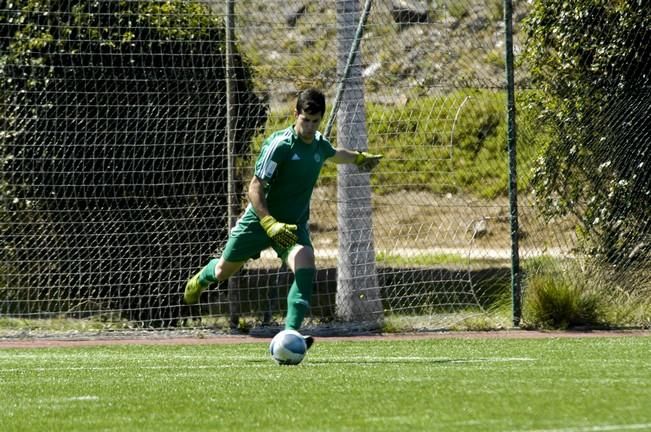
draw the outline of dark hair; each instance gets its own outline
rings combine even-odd
[[[296,110],[299,114],[305,112],[311,114],[325,114],[326,103],[324,94],[319,89],[310,88],[300,92],[297,98],[296,106]]]

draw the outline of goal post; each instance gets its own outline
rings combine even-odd
[[[372,219],[372,193],[370,181],[370,173],[362,172],[355,167],[348,165],[338,165],[337,188],[338,210],[337,214],[338,230],[337,291],[336,300],[338,317],[347,322],[357,322],[372,328],[380,328],[382,319],[382,304],[376,269]],[[341,81],[338,86],[331,114],[326,127],[327,132],[335,115],[337,119],[338,146],[359,151],[368,151],[368,143],[361,62],[359,52],[359,45],[372,1],[367,0],[361,14],[356,0],[337,1],[337,71]]]

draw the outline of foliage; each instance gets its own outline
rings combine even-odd
[[[614,326],[625,327],[632,327],[651,328],[651,299],[649,295],[649,291],[632,291],[619,287],[606,292],[607,308],[605,314],[607,322]]]
[[[576,259],[563,259],[544,256],[526,259],[522,261],[524,297],[523,302],[523,311],[524,327],[562,329],[579,326],[596,327],[641,327],[648,328],[651,318],[651,305],[648,282],[643,281],[644,274],[631,274],[629,278],[639,281],[637,290],[631,290],[630,284],[612,276],[612,272],[593,262],[582,262]]]
[[[0,139],[0,154],[4,163],[0,181],[3,203],[0,224],[7,234],[7,287],[3,298],[15,300],[13,313],[62,310],[83,316],[85,308],[113,308],[127,311],[129,319],[147,321],[179,316],[176,282],[188,278],[184,270],[207,258],[211,251],[192,251],[183,233],[194,232],[203,240],[224,238],[227,232],[216,229],[225,224],[226,183],[226,123],[223,21],[203,3],[176,0],[163,2],[60,0],[13,0],[0,9],[0,93],[4,135]],[[233,60],[236,71],[237,152],[248,153],[249,138],[265,116],[265,105],[254,95],[248,63],[235,51]],[[45,260],[33,260],[35,251]]]
[[[582,326],[596,327],[602,324],[603,315],[601,302],[603,298],[594,291],[585,289],[576,285],[574,281],[571,281],[559,274],[550,277],[540,276],[532,276],[527,279],[526,294],[524,305],[524,315],[527,326],[558,329],[564,329]]]
[[[530,94],[529,107],[541,113],[541,127],[553,134],[538,162],[533,181],[534,187],[548,217],[573,213],[581,220],[580,231],[591,254],[616,269],[624,269],[633,265],[647,265],[651,260],[651,183],[649,175],[651,162],[651,52],[648,42],[651,37],[651,2],[635,0],[585,0],[569,2],[562,0],[535,1],[526,23],[528,42],[524,57],[538,92]]]
[[[375,103],[367,103],[368,146],[370,151],[382,153],[386,156],[370,178],[376,193],[392,192],[397,189],[410,190],[426,190],[436,193],[453,193],[462,192],[486,198],[506,196],[508,192],[506,142],[505,94],[501,92],[470,90],[462,90],[443,95],[419,98],[410,101],[403,106],[384,105]],[[540,132],[535,138],[522,142],[518,154],[518,163],[524,166],[532,165],[541,148],[548,140],[548,135]],[[283,113],[269,116],[266,128],[254,138],[253,151],[257,152],[265,136],[271,131],[286,127],[292,123],[292,107],[288,104]],[[334,185],[336,181],[336,167],[332,164],[325,164],[321,179],[322,185]],[[537,119],[530,113],[525,112],[518,120],[525,128],[535,129]],[[519,189],[523,191],[528,189],[529,176],[523,173],[520,177]],[[335,127],[330,138],[336,146],[336,127]],[[399,184],[395,183],[395,173],[400,173]],[[454,113],[458,111],[459,115],[455,120]]]

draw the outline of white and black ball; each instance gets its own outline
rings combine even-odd
[[[284,330],[275,335],[270,344],[269,349],[272,358],[280,365],[297,365],[303,360],[307,351],[307,346],[304,338],[298,331],[292,330]]]

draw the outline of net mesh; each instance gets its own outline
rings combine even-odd
[[[246,266],[228,287],[212,286],[195,307],[181,304],[185,281],[222,250],[229,231],[229,168],[235,179],[230,199],[241,212],[246,204],[245,191],[261,142],[270,132],[292,125],[296,92],[312,85],[326,92],[329,111],[343,82],[344,94],[330,138],[333,144],[384,154],[384,160],[371,175],[326,163],[313,195],[310,225],[319,273],[307,326],[357,328],[370,321],[404,329],[440,329],[474,325],[505,326],[511,321],[511,261],[506,136],[503,5],[500,0],[373,1],[349,77],[341,76],[364,8],[362,2],[239,0],[234,2],[232,141],[227,143],[225,1],[50,1],[18,0],[1,5],[0,57],[2,129],[0,133],[3,251],[0,313],[4,316],[98,318],[148,327],[173,327],[228,323],[235,327],[283,322],[285,298],[292,276],[270,249]],[[530,274],[573,274],[587,262],[616,262],[605,274],[620,284],[648,290],[649,277],[648,74],[628,100],[613,94],[605,111],[598,103],[582,105],[572,121],[553,121],[555,110],[533,96],[554,92],[537,82],[534,62],[516,68],[518,107],[519,238],[525,288]],[[533,14],[531,1],[514,3],[516,57],[534,43],[525,19]],[[604,7],[594,20],[594,38],[610,40],[615,13]],[[236,166],[228,167],[228,145],[235,151]],[[648,47],[630,53],[648,61]],[[592,165],[598,177],[582,169]],[[608,206],[591,205],[603,198]]]

